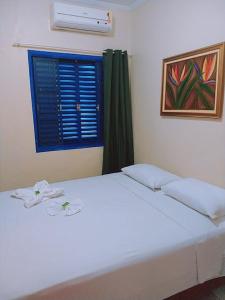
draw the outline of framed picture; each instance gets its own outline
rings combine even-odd
[[[217,118],[221,117],[222,111],[224,92],[224,64],[225,44],[221,43],[216,45],[164,59],[163,64],[162,90],[161,103],[161,115],[187,116],[198,117],[208,117]]]

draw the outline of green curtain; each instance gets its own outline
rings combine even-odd
[[[112,50],[110,49],[105,51],[103,55],[104,77],[104,143],[103,166],[102,173],[106,174],[120,171],[122,167],[134,164],[133,135],[131,101],[129,81],[128,58],[127,51],[123,52],[120,50]]]

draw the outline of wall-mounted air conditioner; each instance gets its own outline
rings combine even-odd
[[[83,7],[71,4],[66,4],[58,2],[54,2],[52,6],[51,19],[51,24],[53,29],[75,30],[79,30],[93,32],[109,33],[112,29],[112,15],[111,11],[86,7]]]

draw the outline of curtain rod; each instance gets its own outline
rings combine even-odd
[[[21,43],[17,42],[12,44],[13,47],[26,48],[30,48],[44,50],[55,50],[69,52],[74,52],[82,54],[87,54],[102,55],[103,52],[99,51],[85,50],[81,49],[67,48],[65,47],[49,46],[37,44]]]
[[[16,42],[11,46],[21,48],[29,48],[43,50],[53,50],[69,52],[74,52],[80,54],[84,54],[95,55],[99,56],[103,55],[103,52],[105,51],[99,51],[89,50],[79,49],[69,48],[54,46],[49,46],[37,44],[24,43]],[[131,57],[131,55],[128,56]]]

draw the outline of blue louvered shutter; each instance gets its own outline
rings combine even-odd
[[[98,96],[101,92],[102,87],[101,86],[101,78],[97,75],[101,73],[99,69],[102,66],[98,64],[85,63],[81,63],[78,65],[79,87],[79,93],[80,113],[81,129],[80,131],[82,140],[85,141],[92,139],[96,139],[100,130],[99,125],[101,124],[100,117],[100,104],[98,100]]]
[[[60,60],[58,64],[59,88],[59,98],[60,100],[59,107],[61,118],[61,128],[62,144],[74,144],[80,142],[80,130],[79,105],[79,86],[77,72],[77,65],[73,61],[67,60]]]
[[[59,99],[58,95],[57,84],[58,77],[57,72],[57,62],[55,59],[41,58],[37,58],[35,56],[33,60],[35,88],[36,108],[36,119],[38,131],[38,144],[46,146],[53,146],[61,144],[60,138],[59,125],[59,120],[60,118],[58,110],[58,103]]]
[[[29,56],[32,98],[37,152],[44,151],[77,148],[98,146],[102,145],[102,115],[103,111],[102,102],[102,61],[91,57],[69,55],[69,58],[60,54],[58,58],[55,52],[52,58],[52,53],[44,52],[44,57],[42,52],[30,51]]]

